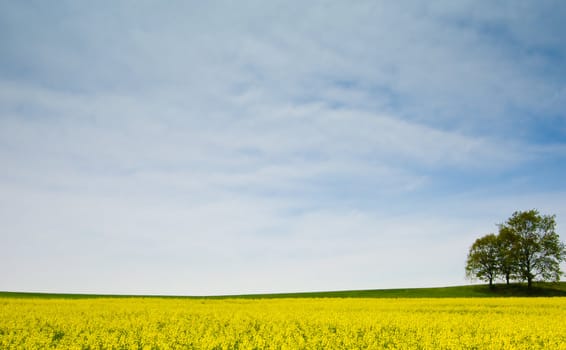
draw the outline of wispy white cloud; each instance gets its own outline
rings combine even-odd
[[[38,111],[56,115],[52,118],[39,117],[21,121],[18,117],[3,119],[3,140],[8,146],[4,160],[13,164],[4,175],[38,183],[56,181],[51,184],[63,187],[73,185],[73,178],[80,182],[87,178],[96,183],[110,182],[112,178],[154,182],[157,178],[166,179],[166,187],[221,189],[303,189],[306,184],[313,185],[328,176],[342,178],[341,182],[361,181],[394,193],[395,188],[401,191],[417,188],[428,180],[419,170],[452,167],[467,169],[503,169],[528,158],[529,154],[520,145],[439,130],[390,116],[345,109],[332,109],[320,104],[295,106],[262,105],[232,119],[228,113],[219,116],[219,121],[203,121],[197,117],[169,107],[167,101],[154,100],[149,105],[133,97],[105,96],[89,99],[34,89],[22,89],[11,101],[15,111],[18,105],[33,106]],[[42,173],[32,171],[39,163],[42,168]]]
[[[174,293],[214,293],[360,288],[455,283],[462,282],[462,261],[471,240],[517,209],[536,207],[562,215],[563,199],[564,117],[563,41],[555,35],[561,6],[555,9],[530,1],[510,8],[500,4],[437,2],[428,5],[410,1],[394,3],[268,3],[164,4],[140,3],[33,5],[1,4],[0,18],[0,126],[0,222],[3,283],[0,289]]]

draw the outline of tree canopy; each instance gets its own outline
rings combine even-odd
[[[497,277],[499,273],[498,248],[498,240],[496,234],[489,234],[477,239],[473,244],[468,255],[468,258],[466,268],[466,275],[471,278],[476,277],[480,279],[489,281],[490,288],[493,284],[493,282]]]
[[[489,282],[491,287],[497,278],[505,279],[508,285],[511,280],[526,281],[530,289],[534,280],[549,281],[559,281],[562,274],[560,263],[566,259],[566,249],[555,230],[556,226],[555,215],[542,215],[535,209],[526,211],[517,211],[504,223],[499,225],[499,234],[489,234],[479,238],[474,242],[469,251],[466,264],[466,276]]]

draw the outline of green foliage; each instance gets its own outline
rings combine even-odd
[[[476,240],[470,249],[467,259],[466,268],[466,274],[468,278],[477,278],[477,279],[489,282],[490,287],[492,286],[499,273],[499,242],[497,236],[494,234],[489,234]]]
[[[470,249],[466,266],[466,274],[468,278],[475,278],[489,282],[491,287],[494,279],[501,277],[509,284],[510,280],[527,281],[528,288],[532,288],[532,284],[534,280],[547,281],[559,281],[562,274],[560,263],[566,259],[566,249],[555,230],[556,224],[554,215],[541,215],[536,209],[527,211],[517,211],[503,224],[499,225],[499,232],[497,236],[490,234],[476,240]]]
[[[501,277],[505,279],[508,286],[511,280],[516,279],[518,274],[518,269],[515,262],[516,258],[515,259],[514,248],[516,244],[516,237],[508,228],[500,227],[499,233],[497,237],[498,243],[498,260],[499,270]]]
[[[515,212],[505,223],[500,226],[500,230],[513,237],[512,252],[512,258],[517,269],[517,277],[521,280],[526,280],[530,288],[532,281],[536,279],[547,281],[559,281],[562,274],[560,268],[560,264],[565,258],[565,248],[563,243],[561,243],[558,235],[555,231],[555,215],[541,215],[537,210],[522,211]]]

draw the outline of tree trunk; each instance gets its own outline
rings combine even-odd
[[[506,275],[506,283],[508,287],[510,283],[510,275],[508,272]]]
[[[528,289],[531,289],[532,285],[532,278],[530,275],[527,279],[528,283]]]
[[[493,278],[489,278],[489,288],[492,289],[493,287]]]

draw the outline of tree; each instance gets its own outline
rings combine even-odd
[[[516,237],[508,228],[504,228],[500,227],[499,234],[497,235],[498,243],[498,259],[499,271],[501,275],[505,280],[507,285],[509,285],[511,279],[515,279],[518,274],[516,261],[516,257],[514,253],[514,248],[516,245]]]
[[[566,259],[566,249],[563,243],[560,242],[558,234],[555,231],[555,215],[542,215],[536,210],[530,210],[528,211],[516,211],[512,215],[504,224],[500,225],[500,236],[506,237],[505,239],[509,244],[506,259],[515,266],[515,270],[517,274],[517,278],[527,281],[528,288],[531,288],[533,279],[538,278],[545,280],[558,281],[563,272],[560,269],[560,263]]]
[[[475,278],[489,282],[490,289],[493,287],[493,282],[496,278],[499,272],[499,243],[496,234],[489,234],[476,240],[471,247],[467,258],[466,269],[466,274],[468,278]]]

